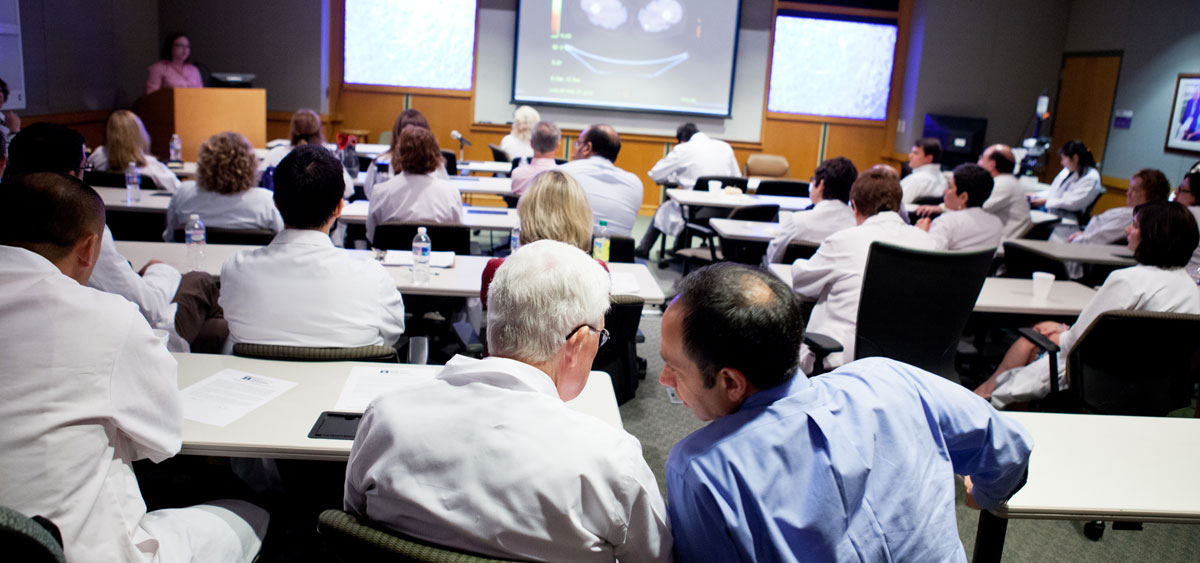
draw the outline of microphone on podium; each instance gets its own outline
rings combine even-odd
[[[451,137],[456,140],[460,142],[461,145],[467,146],[471,146],[473,144],[469,140],[465,139],[457,130],[451,130]]]

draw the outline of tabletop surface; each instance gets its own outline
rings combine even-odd
[[[1077,244],[1021,239],[1006,241],[1042,255],[1058,260],[1117,266],[1131,266],[1137,264],[1132,252],[1125,245],[1105,245]]]
[[[519,217],[515,208],[463,206],[463,225],[474,229],[497,230],[510,230],[519,226]],[[358,200],[345,205],[339,220],[348,224],[365,224],[369,210],[369,202],[365,200]]]
[[[752,205],[769,204],[779,205],[781,210],[797,211],[807,208],[811,203],[810,198],[766,195],[728,195],[722,192],[711,192],[700,190],[667,189],[667,196],[683,205],[735,208]]]

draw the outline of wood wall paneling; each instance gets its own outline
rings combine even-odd
[[[851,160],[860,172],[884,161],[880,151],[886,136],[886,130],[883,125],[875,126],[861,126],[838,124],[829,124],[827,132],[824,159],[843,156]]]
[[[806,180],[811,177],[818,164],[822,124],[813,122],[769,119],[764,120],[760,152],[781,155],[788,159],[790,167],[789,176],[797,179]],[[740,162],[745,163],[744,157]]]

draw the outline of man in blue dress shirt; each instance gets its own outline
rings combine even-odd
[[[680,281],[680,294],[662,317],[662,383],[671,387],[699,419],[714,421],[676,444],[667,460],[668,506],[678,561],[966,561],[956,526],[954,474],[966,475],[967,505],[993,509],[1023,484],[1032,443],[1027,431],[963,387],[908,365],[881,358],[861,359],[812,380],[796,374],[803,323],[800,300],[782,281],[767,272],[721,262]]]

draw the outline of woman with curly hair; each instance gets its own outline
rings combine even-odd
[[[442,161],[440,150],[432,133],[427,129],[411,126],[401,132],[399,143],[401,172],[391,179],[376,186],[370,198],[367,225],[368,238],[373,239],[376,225],[392,222],[424,221],[433,224],[459,224],[462,220],[461,193],[448,181],[434,175]]]
[[[200,146],[198,158],[197,182],[184,184],[173,196],[167,210],[167,226],[162,238],[169,242],[175,240],[175,230],[184,228],[191,214],[198,214],[206,227],[217,227],[229,229],[269,229],[277,233],[284,228],[283,221],[274,203],[272,192],[255,186],[258,178],[257,159],[249,141],[239,133],[225,132],[212,136]]]
[[[106,144],[97,148],[87,159],[93,170],[123,172],[131,161],[137,166],[139,173],[151,177],[160,189],[175,193],[180,185],[179,180],[169,168],[148,153],[150,146],[150,138],[142,122],[137,115],[127,110],[117,110],[110,115],[106,128]]]

